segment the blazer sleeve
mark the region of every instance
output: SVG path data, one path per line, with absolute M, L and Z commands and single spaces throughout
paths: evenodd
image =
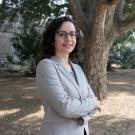
M 87 115 L 89 113 L 96 107 L 98 103 L 97 100 L 88 97 L 87 99 L 78 99 L 72 98 L 67 94 L 62 85 L 59 78 L 55 68 L 54 67 L 50 60 L 49 59 L 47 60 L 43 60 L 38 64 L 37 68 L 36 77 L 37 81 L 37 85 L 41 94 L 42 97 L 46 99 L 44 100 L 60 115 L 64 117 L 71 118 L 76 118 Z
M 96 109 L 97 104 L 95 104 L 95 108 L 92 110 L 90 111 L 92 112 L 90 112 L 86 115 L 79 118 L 78 120 L 80 124 L 83 124 L 91 119 L 93 115 L 97 112 L 97 107 Z M 95 99 L 98 103 L 99 104 L 100 104 L 98 100 L 90 86 L 90 84 L 89 84 L 85 74 L 84 73 L 81 67 L 78 65 L 87 83 L 88 94 L 87 97 L 89 98 L 93 98 L 94 101 Z
M 84 77 L 87 84 L 88 92 L 88 97 L 94 98 L 98 99 L 95 97 L 95 95 L 93 91 L 90 86 L 90 84 L 89 84 L 85 74 L 84 73 L 82 69 L 79 65 L 77 65 L 80 71 Z

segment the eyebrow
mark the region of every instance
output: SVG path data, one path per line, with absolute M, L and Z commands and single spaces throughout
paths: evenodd
M 63 30 L 59 30 L 59 32 L 66 32 L 68 33 L 73 32 L 77 32 L 75 31 L 70 31 L 68 32 Z

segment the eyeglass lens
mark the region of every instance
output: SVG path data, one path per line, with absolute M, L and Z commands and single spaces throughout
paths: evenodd
M 65 31 L 58 31 L 57 33 L 59 37 L 63 38 L 67 38 L 68 34 L 70 37 L 71 38 L 76 38 L 77 36 L 76 32 L 72 31 L 68 33 Z

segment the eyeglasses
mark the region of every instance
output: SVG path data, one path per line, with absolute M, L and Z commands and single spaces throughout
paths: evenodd
M 63 39 L 67 38 L 68 34 L 69 35 L 71 39 L 76 39 L 78 35 L 77 34 L 76 32 L 72 31 L 68 33 L 65 31 L 58 31 L 56 32 L 59 37 Z

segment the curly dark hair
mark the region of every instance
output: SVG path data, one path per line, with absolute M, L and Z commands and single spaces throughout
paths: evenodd
M 70 55 L 71 60 L 74 57 L 78 56 L 78 47 L 80 35 L 80 33 L 77 27 L 76 26 L 74 21 L 69 17 L 60 17 L 58 18 L 57 18 L 53 20 L 52 21 L 48 26 L 46 30 L 45 30 L 43 34 L 42 45 L 44 56 L 46 58 L 50 58 L 50 57 L 55 55 L 55 48 L 54 43 L 55 39 L 55 35 L 58 30 L 62 25 L 64 22 L 69 21 L 73 23 L 75 27 L 77 34 L 77 39 L 76 46 Z

